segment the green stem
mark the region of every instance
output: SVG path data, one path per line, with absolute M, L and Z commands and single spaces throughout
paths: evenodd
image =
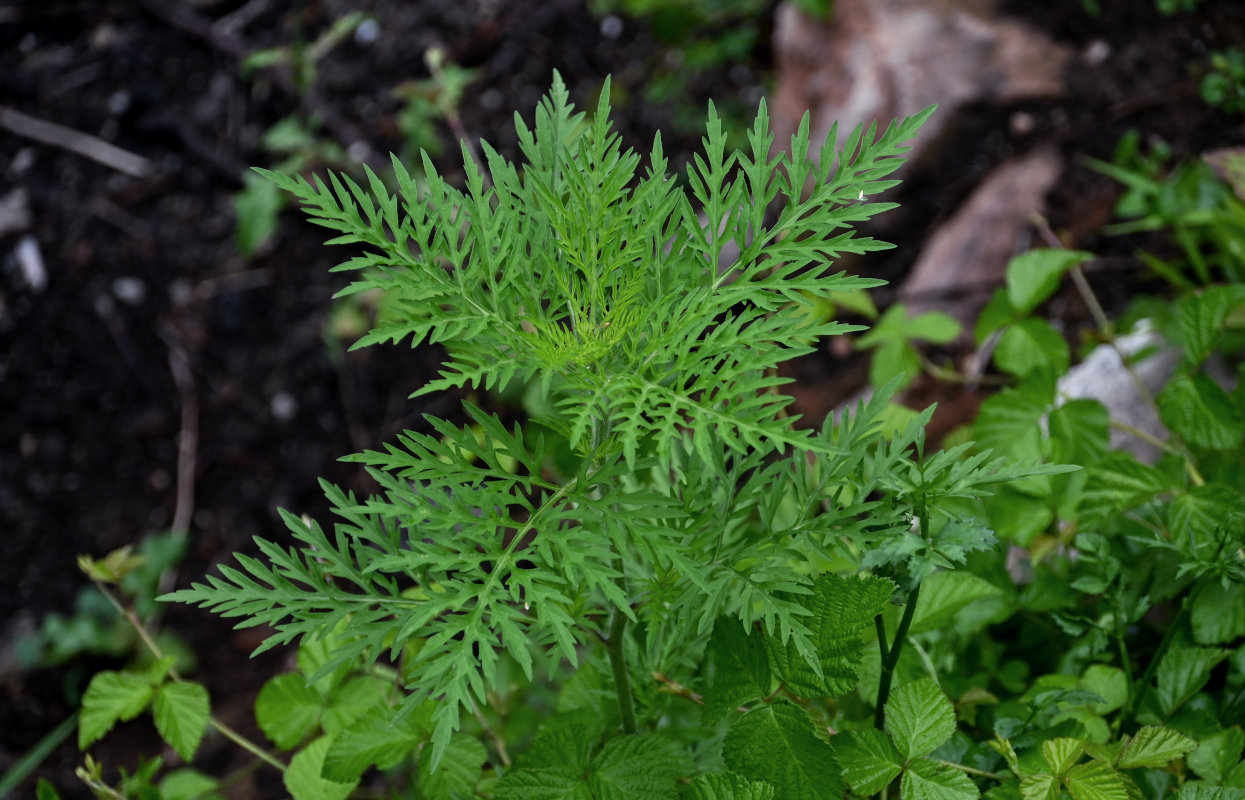
M 636 731 L 636 721 L 633 696 L 626 659 L 624 644 L 624 637 L 628 620 L 627 615 L 616 607 L 611 621 L 609 638 L 606 643 L 615 683 L 622 726 L 625 733 L 633 735 Z M 626 594 L 625 577 L 622 573 L 622 558 L 615 558 L 615 568 L 620 574 L 616 581 L 625 596 Z
M 135 630 L 153 656 L 158 661 L 166 658 L 164 653 L 133 609 L 126 606 L 99 581 L 93 580 L 96 586 L 107 599 Z M 209 725 L 237 745 L 266 763 L 283 772 L 288 768 L 278 759 L 253 742 L 214 717 L 209 715 Z M 173 681 L 179 683 L 185 681 L 174 667 L 170 667 L 168 674 Z
M 1142 705 L 1152 680 L 1162 659 L 1175 637 L 1177 631 L 1189 615 L 1196 600 L 1208 582 L 1205 577 L 1198 580 L 1193 589 L 1185 598 L 1176 616 L 1168 627 L 1139 682 L 1130 687 L 1129 701 L 1122 716 L 1120 730 L 1125 732 L 1129 729 Z
M 1008 780 L 1008 776 L 1001 775 L 954 762 L 937 759 L 930 759 L 938 764 L 957 769 L 966 773 L 993 780 L 1002 782 Z
M 902 651 L 905 640 L 913 619 L 920 591 L 920 583 L 909 592 L 906 605 L 893 641 L 887 650 L 884 639 L 880 644 L 885 654 L 883 661 L 875 713 L 875 727 L 881 731 L 884 727 L 884 709 L 888 699 L 895 669 Z

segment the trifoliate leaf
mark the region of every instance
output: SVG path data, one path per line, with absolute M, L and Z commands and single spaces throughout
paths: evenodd
M 1072 267 L 1093 258 L 1093 253 L 1056 249 L 1034 249 L 1016 256 L 1008 264 L 1006 276 L 1006 292 L 1011 305 L 1020 314 L 1027 314 L 1049 298 L 1058 287 L 1064 273 Z
M 320 737 L 295 754 L 283 775 L 284 785 L 295 800 L 346 800 L 357 786 L 358 781 L 340 782 L 322 776 L 326 755 L 330 748 L 330 737 Z
M 865 797 L 875 795 L 887 787 L 902 772 L 904 760 L 886 733 L 873 728 L 845 731 L 834 738 L 836 753 L 843 770 L 843 777 L 858 796 Z
M 974 330 L 974 341 L 977 345 L 981 346 L 988 336 L 1007 324 L 1016 320 L 1018 316 L 1015 308 L 1011 305 L 1005 290 L 1000 289 L 994 292 L 986 305 L 979 314 Z
M 813 642 L 821 668 L 820 677 L 789 641 L 785 646 L 771 638 L 769 642 L 775 657 L 775 663 L 785 685 L 796 696 L 808 698 L 835 697 L 846 693 L 856 686 L 858 669 L 864 648 L 861 633 L 874 625 L 874 618 L 880 613 L 896 588 L 889 580 L 872 576 L 844 576 L 828 574 L 816 579 L 811 594 L 796 596 L 796 601 L 811 612 L 809 625 L 813 634 Z
M 980 796 L 980 792 L 970 778 L 963 772 L 951 766 L 922 758 L 910 763 L 902 778 L 900 792 L 900 800 L 975 800 Z
M 973 429 L 979 447 L 993 451 L 997 455 L 1006 456 L 1017 462 L 1033 462 L 1042 460 L 1043 452 L 1040 421 L 1046 413 L 1052 398 L 1045 397 L 1045 392 L 1034 391 L 1026 385 L 1015 389 L 1006 389 L 988 398 L 984 401 Z
M 1022 378 L 1039 369 L 1049 369 L 1061 374 L 1067 371 L 1070 361 L 1069 347 L 1063 337 L 1045 320 L 1028 318 L 1006 328 L 993 353 L 994 362 L 1001 370 L 1018 378 Z
M 1044 741 L 1041 746 L 1042 755 L 1048 766 L 1051 774 L 1061 777 L 1067 773 L 1079 760 L 1084 751 L 1084 744 L 1078 739 L 1062 737 Z
M 1217 648 L 1174 648 L 1166 653 L 1157 670 L 1157 697 L 1164 716 L 1170 715 L 1205 685 L 1213 668 L 1230 654 L 1228 650 Z
M 952 341 L 958 336 L 961 329 L 960 323 L 954 318 L 943 312 L 932 311 L 920 314 L 907 321 L 905 328 L 905 333 L 908 339 L 930 342 L 936 344 L 946 344 Z
M 488 756 L 484 745 L 474 737 L 463 734 L 454 734 L 436 770 L 430 770 L 430 759 L 421 758 L 418 771 L 420 791 L 429 800 L 456 800 L 473 796 L 475 787 L 482 777 L 482 769 L 486 764 Z
M 685 796 L 687 800 L 771 800 L 774 796 L 774 788 L 767 783 L 760 781 L 750 781 L 734 773 L 701 774 L 691 781 Z
M 1206 375 L 1199 374 L 1191 376 L 1180 376 L 1168 382 L 1156 399 L 1163 422 L 1173 431 L 1194 446 L 1217 450 L 1239 447 L 1245 435 L 1245 424 L 1235 404 L 1223 389 Z
M 1100 761 L 1091 761 L 1071 769 L 1065 779 L 1065 785 L 1074 800 L 1129 800 L 1129 792 L 1122 776 L 1107 764 Z
M 712 723 L 738 708 L 759 700 L 770 693 L 772 680 L 769 660 L 763 638 L 758 632 L 744 628 L 737 618 L 722 617 L 716 621 L 707 651 L 708 686 L 704 693 L 704 717 L 707 722 Z
M 393 709 L 373 707 L 330 740 L 332 745 L 326 745 L 323 774 L 326 778 L 345 783 L 356 781 L 371 765 L 386 769 L 394 766 L 411 753 L 419 743 L 426 738 L 426 732 L 417 725 L 410 715 L 395 722 Z M 326 736 L 316 741 L 330 742 Z
M 1090 468 L 1079 511 L 1082 517 L 1095 520 L 1110 517 L 1125 509 L 1149 500 L 1157 494 L 1171 487 L 1171 481 L 1160 469 L 1139 463 L 1130 453 L 1122 451 L 1112 451 L 1103 456 L 1099 462 Z
M 986 580 L 968 572 L 956 571 L 943 571 L 932 574 L 922 583 L 919 601 L 911 623 L 910 634 L 942 629 L 950 625 L 960 611 L 973 602 L 1002 595 L 1003 591 Z
M 195 682 L 167 683 L 157 689 L 153 702 L 153 716 L 156 727 L 162 738 L 187 762 L 191 762 L 207 726 L 210 714 L 209 696 L 205 687 Z
M 307 685 L 305 677 L 301 674 L 285 673 L 272 678 L 265 683 L 255 701 L 255 714 L 257 723 L 266 736 L 279 748 L 285 750 L 294 748 L 316 727 L 324 704 L 324 698 L 314 689 Z
M 1212 783 L 1221 783 L 1238 764 L 1245 749 L 1245 734 L 1240 726 L 1236 725 L 1206 737 L 1186 759 L 1188 766 L 1203 779 Z
M 892 691 L 885 708 L 885 728 L 891 735 L 898 750 L 905 760 L 927 755 L 948 740 L 956 730 L 955 709 L 932 678 L 924 678 L 900 686 Z
M 108 732 L 118 720 L 127 721 L 133 719 L 146 708 L 152 697 L 154 688 L 144 677 L 128 672 L 103 671 L 96 674 L 90 682 L 83 696 L 81 713 L 79 719 L 79 749 L 84 750 Z
M 1116 766 L 1121 769 L 1129 769 L 1145 767 L 1163 768 L 1171 761 L 1183 756 L 1197 747 L 1197 742 L 1172 729 L 1155 726 L 1144 726 L 1124 746 L 1116 761 Z
M 723 756 L 729 768 L 749 779 L 765 781 L 775 788 L 775 800 L 839 800 L 845 786 L 834 751 L 829 744 L 819 737 L 811 721 L 802 709 L 787 702 L 776 702 L 753 710 L 736 720 L 728 732 L 723 747 Z

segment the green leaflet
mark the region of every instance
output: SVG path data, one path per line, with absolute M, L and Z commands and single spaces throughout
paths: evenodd
M 483 744 L 473 737 L 463 734 L 455 734 L 451 739 L 438 768 L 434 771 L 430 759 L 421 758 L 418 771 L 419 785 L 424 796 L 430 800 L 455 800 L 473 795 L 475 786 L 480 780 L 487 761 L 487 752 Z
M 1091 761 L 1070 769 L 1063 781 L 1073 800 L 1129 800 L 1129 793 L 1123 777 L 1107 764 L 1100 761 Z
M 1180 376 L 1170 381 L 1158 395 L 1157 402 L 1164 424 L 1192 445 L 1213 450 L 1225 450 L 1238 447 L 1245 436 L 1245 425 L 1240 412 L 1225 391 L 1208 376 L 1199 374 L 1191 376 Z
M 902 778 L 900 792 L 900 800 L 975 800 L 980 796 L 980 792 L 970 778 L 963 772 L 951 766 L 938 763 L 929 759 L 918 759 L 909 765 Z
M 906 760 L 927 755 L 949 739 L 956 728 L 955 712 L 950 702 L 932 679 L 924 678 L 898 687 L 891 693 L 886 706 L 885 721 L 886 731 L 891 735 L 900 754 Z
M 754 630 L 746 630 L 734 619 L 720 618 L 715 625 L 708 647 L 707 662 L 709 685 L 705 693 L 704 716 L 707 722 L 714 721 L 739 708 L 769 695 L 772 687 L 770 661 L 764 639 Z
M 1055 249 L 1034 249 L 1014 257 L 1008 264 L 1006 275 L 1006 295 L 1012 307 L 1021 315 L 1027 314 L 1051 296 L 1057 288 L 1065 272 L 1077 265 L 1094 258 L 1093 253 Z
M 1222 783 L 1240 762 L 1242 754 L 1245 749 L 1245 733 L 1238 724 L 1203 739 L 1187 757 L 1187 764 L 1198 776 L 1211 783 Z
M 330 746 L 330 737 L 320 737 L 295 754 L 284 773 L 284 784 L 294 800 L 346 800 L 357 786 L 357 780 L 341 782 L 322 776 L 326 755 Z
M 787 688 L 796 696 L 808 698 L 835 697 L 846 693 L 856 686 L 858 669 L 865 645 L 861 638 L 863 632 L 873 626 L 875 616 L 881 612 L 896 589 L 890 580 L 872 576 L 857 576 L 847 577 L 831 574 L 820 576 L 813 585 L 811 594 L 798 596 L 796 601 L 811 612 L 812 639 L 820 669 L 820 676 L 797 651 L 793 643 L 783 644 L 768 640 L 777 670 Z
M 678 780 L 691 769 L 683 749 L 665 737 L 655 733 L 611 739 L 584 767 L 571 762 L 558 762 L 551 759 L 516 767 L 504 775 L 497 785 L 495 796 L 499 800 L 675 800 L 678 796 Z
M 176 682 L 163 684 L 156 690 L 152 704 L 153 717 L 157 729 L 163 739 L 187 762 L 192 761 L 209 721 L 210 711 L 208 692 L 201 684 L 190 682 Z
M 154 691 L 152 684 L 140 673 L 104 671 L 96 674 L 90 682 L 83 696 L 79 727 L 78 746 L 84 750 L 110 730 L 118 720 L 127 721 L 133 719 L 145 709 L 150 701 Z
M 885 732 L 870 728 L 859 730 L 846 731 L 835 738 L 836 753 L 842 765 L 843 777 L 858 796 L 870 796 L 878 793 L 888 786 L 903 771 L 904 759 Z
M 1204 686 L 1210 675 L 1210 671 L 1229 654 L 1228 650 L 1217 648 L 1174 648 L 1165 655 L 1157 670 L 1157 697 L 1161 711 L 1166 716 L 1171 714 Z
M 1197 293 L 1188 293 L 1180 297 L 1178 304 L 1180 328 L 1183 336 L 1183 346 L 1185 357 L 1192 366 L 1200 365 L 1218 346 L 1225 321 L 1234 312 L 1245 306 L 1245 286 L 1235 285 L 1209 286 Z
M 773 787 L 765 782 L 748 780 L 734 773 L 718 774 L 698 775 L 690 784 L 687 800 L 772 800 L 774 793 Z
M 728 732 L 723 748 L 724 758 L 729 768 L 752 780 L 766 781 L 775 788 L 774 800 L 838 800 L 845 787 L 834 749 L 820 737 L 804 710 L 789 703 L 778 701 L 752 710 L 735 721 Z
M 356 781 L 370 766 L 375 765 L 383 769 L 393 766 L 412 752 L 428 735 L 416 724 L 412 714 L 398 720 L 391 709 L 377 706 L 362 715 L 350 725 L 331 738 L 323 737 L 319 741 L 330 742 L 322 759 L 324 777 L 344 783 Z
M 1070 362 L 1069 348 L 1063 337 L 1045 320 L 1028 318 L 1007 327 L 998 342 L 993 355 L 994 361 L 1000 369 L 1018 378 L 1023 378 L 1036 370 L 1051 370 L 1058 374 L 1066 372 Z
M 965 571 L 942 571 L 929 576 L 922 584 L 920 598 L 910 630 L 913 634 L 945 628 L 953 622 L 960 611 L 976 601 L 1002 596 L 1003 591 L 984 579 Z
M 255 703 L 255 716 L 260 729 L 279 749 L 292 749 L 316 728 L 323 705 L 323 699 L 316 690 L 308 686 L 304 676 L 287 672 L 269 679 L 260 690 Z
M 1185 755 L 1197 747 L 1197 742 L 1174 730 L 1156 726 L 1144 726 L 1124 746 L 1114 765 L 1120 769 L 1130 769 L 1142 767 L 1164 767 L 1170 762 Z

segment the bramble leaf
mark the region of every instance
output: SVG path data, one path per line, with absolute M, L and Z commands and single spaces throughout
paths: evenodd
M 976 800 L 981 794 L 968 775 L 952 766 L 921 758 L 910 763 L 901 780 L 900 795 L 901 800 Z
M 341 782 L 322 776 L 322 772 L 330 745 L 330 737 L 320 737 L 309 744 L 293 756 L 283 776 L 284 785 L 295 800 L 346 800 L 357 786 L 357 780 Z
M 1197 747 L 1197 742 L 1172 729 L 1155 726 L 1144 726 L 1126 744 L 1115 762 L 1115 766 L 1120 769 L 1130 769 L 1144 767 L 1160 768 L 1165 766 L 1170 762 L 1187 754 Z
M 202 684 L 191 682 L 175 682 L 162 685 L 155 692 L 152 708 L 155 725 L 162 738 L 187 762 L 192 761 L 209 721 L 210 707 L 208 692 Z
M 1106 763 L 1099 761 L 1091 761 L 1072 768 L 1066 775 L 1065 784 L 1073 800 L 1129 800 L 1129 793 L 1123 777 Z
M 707 664 L 709 684 L 705 692 L 704 714 L 706 721 L 715 721 L 740 707 L 761 699 L 770 693 L 772 680 L 769 660 L 764 639 L 754 630 L 745 630 L 736 619 L 720 618 L 715 625 L 707 650 Z
M 1057 288 L 1064 273 L 1074 266 L 1094 258 L 1093 253 L 1056 249 L 1034 249 L 1012 258 L 1008 265 L 1006 275 L 1006 291 L 1009 302 L 1018 314 L 1028 314 L 1051 296 Z
M 878 729 L 847 730 L 834 738 L 836 752 L 843 769 L 843 776 L 856 794 L 863 797 L 877 794 L 887 787 L 903 770 L 904 760 L 887 734 Z
M 457 800 L 462 797 L 470 797 L 481 778 L 488 756 L 484 745 L 474 737 L 463 734 L 454 734 L 437 769 L 433 772 L 429 759 L 420 758 L 418 773 L 420 791 L 429 800 Z
M 306 678 L 300 674 L 286 673 L 270 678 L 260 690 L 255 702 L 255 714 L 257 723 L 266 736 L 279 748 L 285 750 L 293 748 L 316 727 L 325 702 L 320 694 L 307 685 Z
M 1209 678 L 1211 670 L 1230 653 L 1227 649 L 1186 647 L 1169 650 L 1164 656 L 1157 670 L 1157 696 L 1163 715 L 1170 715 L 1203 687 Z
M 407 756 L 426 738 L 426 734 L 409 715 L 397 720 L 392 710 L 380 707 L 373 707 L 330 740 L 327 736 L 316 741 L 326 741 L 326 752 L 322 758 L 324 778 L 345 783 L 357 781 L 362 774 L 373 765 L 383 769 L 390 768 Z
M 838 800 L 845 787 L 834 751 L 830 745 L 820 738 L 806 713 L 798 707 L 786 702 L 774 702 L 751 711 L 734 722 L 727 734 L 722 753 L 729 768 L 750 779 L 768 782 L 775 788 L 775 800 Z
M 1193 445 L 1215 450 L 1224 450 L 1239 446 L 1245 435 L 1245 424 L 1238 409 L 1226 392 L 1208 376 L 1199 374 L 1191 376 L 1180 376 L 1168 382 L 1156 399 L 1162 419 L 1169 428 Z
M 733 773 L 700 774 L 690 782 L 688 800 L 772 800 L 774 796 L 773 786 L 761 781 L 751 781 Z
M 954 708 L 935 682 L 928 677 L 896 687 L 887 701 L 885 712 L 885 728 L 891 735 L 898 750 L 905 760 L 927 755 L 949 739 L 955 731 L 956 724 Z
M 154 692 L 154 687 L 141 675 L 129 672 L 100 671 L 92 678 L 83 696 L 79 725 L 78 745 L 83 751 L 110 730 L 118 720 L 127 721 L 133 719 L 146 708 Z

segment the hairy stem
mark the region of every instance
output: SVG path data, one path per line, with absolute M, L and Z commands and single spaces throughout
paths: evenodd
M 614 678 L 622 726 L 625 733 L 632 734 L 636 732 L 636 721 L 633 696 L 624 647 L 624 637 L 628 620 L 627 615 L 617 608 L 613 612 L 609 636 L 606 645 Z M 615 569 L 620 573 L 616 581 L 625 596 L 626 584 L 621 558 L 615 558 L 614 563 Z
M 884 638 L 879 641 L 884 654 L 875 713 L 875 727 L 881 731 L 884 727 L 884 709 L 889 696 L 894 673 L 914 615 L 920 591 L 920 584 L 917 584 L 910 592 L 893 641 L 887 649 Z

